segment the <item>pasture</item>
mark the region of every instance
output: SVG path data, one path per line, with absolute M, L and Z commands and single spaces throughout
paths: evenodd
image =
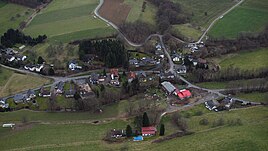
M 185 39 L 189 41 L 197 41 L 199 37 L 200 37 L 202 33 L 201 31 L 196 29 L 189 24 L 183 24 L 181 25 L 174 25 L 171 30 L 173 34 L 177 36 L 177 37 L 181 37 L 182 35 L 183 39 Z
M 155 26 L 156 22 L 156 16 L 157 8 L 152 4 L 147 1 L 146 2 L 145 8 L 143 12 L 142 8 L 143 4 L 146 1 L 144 0 L 125 0 L 124 3 L 131 6 L 131 9 L 129 13 L 126 21 L 129 22 L 134 22 L 139 20 L 150 24 L 153 26 Z
M 247 100 L 250 100 L 256 102 L 264 102 L 268 103 L 268 93 L 266 92 L 267 93 L 253 92 L 251 93 L 240 93 L 235 96 L 235 97 Z
M 125 129 L 126 125 L 131 123 L 131 121 L 124 121 L 119 119 L 97 124 L 87 123 L 83 123 L 83 121 L 79 121 L 80 116 L 70 116 L 74 118 L 68 125 L 68 121 L 64 122 L 45 122 L 41 119 L 39 124 L 34 124 L 26 125 L 14 130 L 4 129 L 1 128 L 0 133 L 0 144 L 3 150 L 14 149 L 20 147 L 20 149 L 35 150 L 77 150 L 79 147 L 79 150 L 119 150 L 123 149 L 132 150 L 181 150 L 185 151 L 198 150 L 242 150 L 267 150 L 268 147 L 266 142 L 267 138 L 267 128 L 268 123 L 266 115 L 268 111 L 266 107 L 254 107 L 245 109 L 220 112 L 209 112 L 201 105 L 183 113 L 184 114 L 190 114 L 186 120 L 188 122 L 189 130 L 196 132 L 191 135 L 173 139 L 165 142 L 152 144 L 151 142 L 155 137 L 150 138 L 142 142 L 138 142 L 126 141 L 122 143 L 107 143 L 102 140 L 108 130 L 115 128 L 118 129 Z M 176 126 L 171 123 L 171 116 L 167 115 L 161 121 L 166 124 L 166 135 L 177 131 Z M 220 118 L 224 118 L 224 126 L 212 127 L 213 121 Z M 240 118 L 242 125 L 228 125 L 229 121 L 239 119 Z M 199 121 L 204 118 L 209 121 L 209 125 L 200 125 Z M 9 113 L 0 113 L 1 117 L 6 117 L 5 114 L 20 114 L 15 112 Z M 204 113 L 200 115 L 195 115 L 195 111 L 201 111 Z M 48 117 L 53 115 L 59 113 L 47 113 Z M 66 113 L 66 119 L 70 117 L 68 114 L 77 114 L 75 113 Z M 5 119 L 8 120 L 10 116 Z
M 18 92 L 25 91 L 32 88 L 35 88 L 44 84 L 47 84 L 51 82 L 49 81 L 51 80 L 38 77 L 27 75 L 23 74 L 15 73 L 12 71 L 5 69 L 1 68 L 0 83 L 0 97 L 3 97 L 9 95 L 14 94 Z
M 245 70 L 251 70 L 263 68 L 267 68 L 268 66 L 268 62 L 267 58 L 268 54 L 268 49 L 266 48 L 263 48 L 259 49 L 245 52 L 241 52 L 237 54 L 232 55 L 226 58 L 223 57 L 223 58 L 219 63 L 222 69 L 227 68 L 231 66 Z
M 236 2 L 232 0 L 201 0 L 203 1 L 195 0 L 171 0 L 182 5 L 182 9 L 190 15 L 191 15 L 191 24 L 196 26 L 200 26 L 202 30 L 204 28 L 205 28 L 217 17 L 234 5 Z M 207 15 L 205 15 L 205 12 L 207 12 Z
M 102 37 L 106 37 L 115 34 L 115 30 L 104 22 L 99 19 L 94 17 L 93 11 L 97 6 L 99 2 L 98 0 L 78 0 L 72 1 L 68 0 L 68 3 L 64 0 L 56 0 L 58 1 L 53 1 L 43 10 L 36 16 L 30 24 L 24 31 L 27 35 L 28 34 L 32 36 L 37 36 L 41 34 L 46 34 L 51 42 L 67 42 L 75 40 L 93 38 Z
M 19 27 L 20 23 L 29 17 L 33 12 L 33 10 L 29 8 L 22 6 L 14 4 L 8 3 L 7 3 L 0 1 L 0 24 L 1 22 L 0 31 L 0 35 L 1 35 L 6 32 L 9 28 L 13 28 L 15 29 Z
M 226 15 L 214 25 L 214 27 L 210 30 L 209 35 L 210 36 L 215 38 L 219 38 L 223 37 L 228 38 L 236 38 L 240 33 L 245 32 L 261 32 L 265 27 L 268 23 L 268 9 L 267 0 L 245 0 L 245 2 Z

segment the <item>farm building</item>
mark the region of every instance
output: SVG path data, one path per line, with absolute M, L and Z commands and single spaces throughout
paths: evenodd
M 161 85 L 164 90 L 165 90 L 168 95 L 172 94 L 176 89 L 176 87 L 172 84 L 169 82 L 165 82 L 167 81 L 163 82 L 162 81 Z

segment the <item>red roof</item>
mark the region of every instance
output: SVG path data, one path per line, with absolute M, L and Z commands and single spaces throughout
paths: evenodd
M 149 127 L 142 127 L 142 134 L 155 134 L 157 130 L 156 129 L 155 127 L 151 126 Z
M 118 69 L 112 68 L 114 69 L 110 69 L 110 73 L 116 76 L 119 76 Z
M 177 90 L 175 91 L 179 98 L 182 99 L 186 98 L 191 96 L 191 92 L 188 90 Z
M 129 72 L 129 75 L 128 76 L 130 80 L 131 78 L 134 79 L 136 78 L 136 73 L 134 72 Z

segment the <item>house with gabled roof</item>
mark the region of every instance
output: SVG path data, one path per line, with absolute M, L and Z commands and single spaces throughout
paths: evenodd
M 152 136 L 156 135 L 157 130 L 156 127 L 152 126 L 148 126 L 150 127 L 142 127 L 142 136 Z

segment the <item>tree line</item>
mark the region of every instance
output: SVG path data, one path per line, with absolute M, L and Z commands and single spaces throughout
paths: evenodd
M 27 36 L 23 34 L 23 33 L 18 30 L 10 29 L 8 29 L 6 33 L 4 33 L 1 37 L 1 44 L 6 47 L 12 47 L 16 44 L 27 44 L 31 46 L 33 46 L 39 43 L 42 43 L 48 37 L 45 35 L 40 35 L 36 38 L 32 38 L 31 36 Z
M 42 4 L 47 3 L 48 3 L 52 0 L 2 0 L 4 1 L 14 3 L 21 5 L 23 5 L 31 8 L 35 8 Z
M 157 17 L 157 21 L 159 30 L 162 32 L 163 32 L 170 28 L 171 25 L 179 24 L 183 24 L 189 21 L 189 17 L 184 13 L 183 12 L 180 5 L 173 2 L 169 0 L 147 0 L 150 2 L 155 5 L 158 9 L 156 17 Z
M 233 67 L 229 67 L 229 68 L 222 70 L 218 72 L 212 72 L 208 70 L 202 69 L 193 70 L 192 74 L 195 76 L 191 78 L 191 81 L 196 82 L 213 82 L 211 81 L 219 82 L 236 80 L 247 79 L 264 78 L 268 76 L 268 68 L 257 69 L 253 70 L 242 70 L 238 68 Z
M 245 34 L 241 34 L 238 38 L 234 39 L 227 39 L 223 38 L 217 39 L 210 39 L 206 42 L 206 46 L 199 52 L 196 52 L 195 55 L 200 56 L 203 58 L 209 57 L 213 57 L 230 53 L 233 53 L 242 51 L 246 51 L 263 47 L 268 47 L 268 26 L 267 26 L 264 31 L 256 34 L 250 33 Z
M 130 22 L 125 23 L 121 25 L 120 24 L 120 29 L 125 35 L 129 40 L 135 43 L 143 43 L 149 35 L 153 33 L 154 30 L 151 25 L 148 24 L 144 22 L 138 21 L 132 23 Z
M 114 67 L 118 67 L 122 66 L 127 67 L 126 65 L 128 64 L 128 57 L 127 52 L 122 42 L 121 42 L 117 40 L 113 40 L 107 39 L 109 40 L 87 41 L 82 41 L 79 45 L 79 56 L 80 60 L 86 60 L 88 56 L 88 55 L 92 54 L 97 55 L 99 59 L 105 63 L 105 66 L 110 68 Z

